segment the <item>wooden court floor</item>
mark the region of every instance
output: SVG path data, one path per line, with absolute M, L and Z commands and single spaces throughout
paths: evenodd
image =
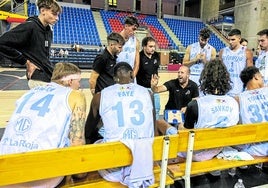
M 17 99 L 21 96 L 29 89 L 27 85 L 27 80 L 25 74 L 25 69 L 13 68 L 4 68 L 0 67 L 0 105 L 1 103 L 0 112 L 0 128 L 4 128 L 6 125 L 15 108 L 15 103 Z M 89 86 L 88 79 L 90 76 L 90 70 L 82 70 L 82 74 L 81 89 L 85 94 L 87 102 L 87 109 L 89 109 L 90 102 L 92 98 L 92 96 L 89 91 Z M 159 84 L 163 84 L 166 81 L 177 77 L 177 72 L 161 70 L 159 72 L 160 79 Z M 161 109 L 160 114 L 163 114 L 164 107 L 167 101 L 168 97 L 168 92 L 160 93 L 160 99 Z

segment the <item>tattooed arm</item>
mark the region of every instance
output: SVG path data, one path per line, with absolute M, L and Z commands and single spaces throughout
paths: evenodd
M 85 143 L 84 131 L 85 127 L 86 109 L 86 103 L 85 96 L 82 92 L 78 91 L 72 91 L 70 95 L 68 100 L 70 107 L 72 111 L 72 116 L 71 120 L 69 137 L 71 145 L 71 146 L 84 145 Z

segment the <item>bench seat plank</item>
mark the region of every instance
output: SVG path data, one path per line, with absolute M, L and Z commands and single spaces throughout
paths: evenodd
M 0 156 L 0 185 L 6 185 L 37 180 L 42 179 L 68 175 L 85 172 L 89 172 L 103 169 L 119 167 L 129 165 L 132 163 L 132 156 L 130 150 L 125 145 L 120 142 L 111 142 L 109 143 L 94 144 L 88 145 L 48 150 L 47 150 L 18 154 L 4 155 Z M 163 136 L 159 137 L 154 137 L 153 150 L 154 161 L 159 161 L 162 159 L 163 147 Z M 173 135 L 169 137 L 170 143 L 169 158 L 173 158 L 176 157 L 176 151 L 178 143 L 177 135 Z

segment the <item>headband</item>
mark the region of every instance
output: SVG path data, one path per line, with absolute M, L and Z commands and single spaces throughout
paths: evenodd
M 78 79 L 77 80 L 81 79 L 81 74 L 70 74 L 72 75 L 63 76 L 65 77 L 61 78 L 61 81 L 65 81 L 74 80 Z

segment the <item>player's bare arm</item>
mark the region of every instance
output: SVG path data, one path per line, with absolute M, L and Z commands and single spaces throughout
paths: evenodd
M 140 53 L 139 55 L 140 47 L 140 41 L 139 43 L 138 39 L 136 39 L 136 49 L 135 60 L 133 70 L 133 77 L 135 78 L 138 72 L 140 64 Z
M 98 76 L 99 78 L 99 73 L 95 72 L 97 71 L 92 70 L 91 75 L 89 79 L 89 83 L 91 94 L 94 95 L 95 93 L 95 89 L 97 81 Z
M 253 54 L 251 50 L 247 49 L 246 52 L 246 65 L 247 67 L 252 66 L 253 66 Z
M 71 144 L 71 146 L 74 146 L 81 145 L 85 144 L 85 139 L 84 135 L 86 114 L 86 101 L 85 97 L 83 93 L 79 91 L 72 91 L 72 92 L 69 97 L 69 103 L 71 107 L 72 111 L 71 125 L 70 130 L 69 136 Z

